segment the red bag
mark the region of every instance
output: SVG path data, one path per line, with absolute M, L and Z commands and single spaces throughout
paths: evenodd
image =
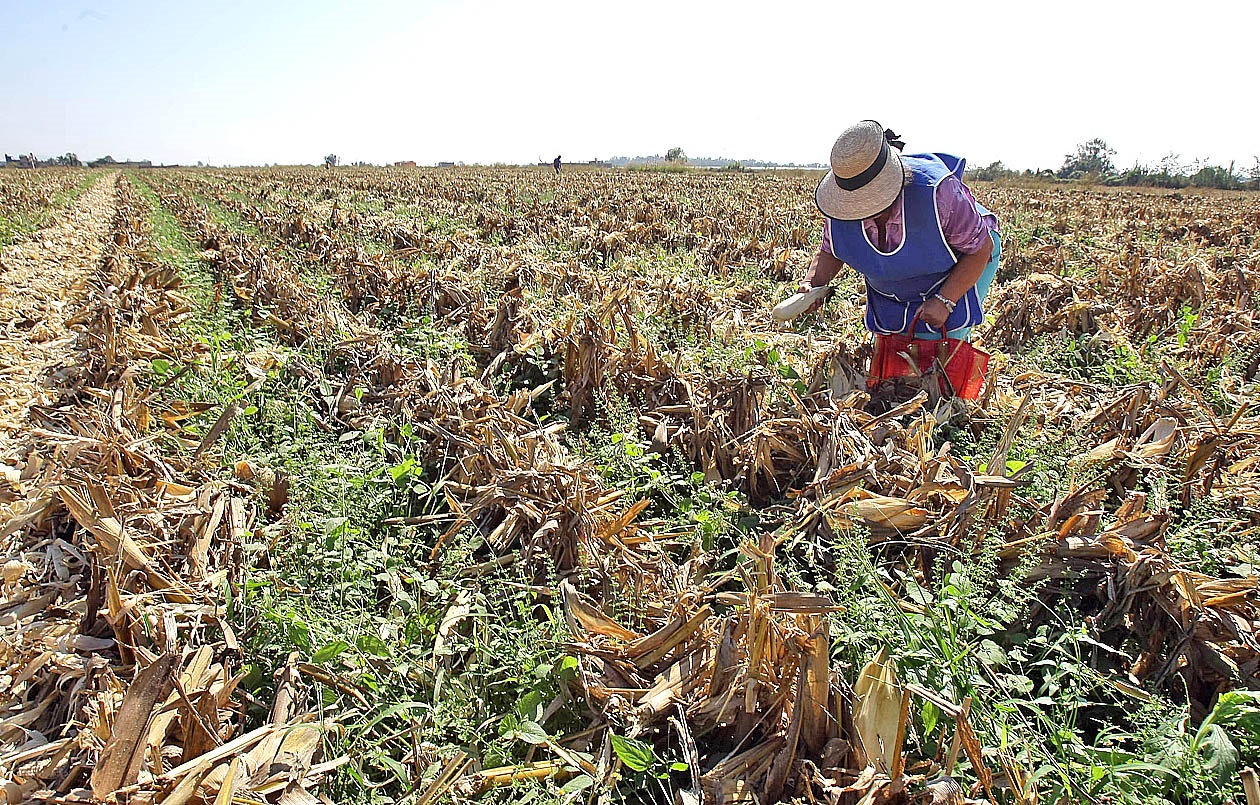
M 952 387 L 953 396 L 969 400 L 976 400 L 983 385 L 990 358 L 989 354 L 975 347 L 967 341 L 949 338 L 935 340 L 918 338 L 905 334 L 877 335 L 867 382 L 868 388 L 874 388 L 882 381 L 894 378 L 922 375 L 931 370 L 935 361 L 939 361 L 944 370 L 944 375 L 941 379 L 941 392 L 948 395 Z M 917 314 L 909 327 L 910 334 L 914 332 L 918 319 Z

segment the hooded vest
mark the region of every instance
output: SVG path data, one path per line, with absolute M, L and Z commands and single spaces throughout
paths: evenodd
M 866 327 L 873 333 L 905 333 L 918 307 L 943 285 L 959 257 L 946 240 L 937 214 L 936 191 L 941 181 L 952 174 L 961 177 L 965 166 L 964 159 L 945 154 L 927 153 L 901 156 L 911 176 L 903 191 L 904 236 L 900 245 L 890 252 L 882 252 L 871 243 L 861 221 L 829 220 L 832 254 L 865 276 L 867 289 Z M 945 331 L 978 325 L 985 317 L 974 286 L 958 302 L 945 324 Z M 940 333 L 921 321 L 916 329 L 920 333 Z M 977 202 L 977 211 L 983 216 L 992 214 Z

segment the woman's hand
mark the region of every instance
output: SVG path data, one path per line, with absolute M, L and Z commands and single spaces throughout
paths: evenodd
M 957 302 L 976 284 L 991 257 L 995 246 L 990 234 L 988 248 L 982 248 L 973 254 L 963 255 L 951 270 L 949 276 L 937 292 L 942 295 Z M 941 301 L 934 297 L 925 301 L 918 313 L 920 320 L 942 331 L 950 312 Z
M 828 299 L 828 295 L 822 295 L 809 306 L 801 315 L 804 315 L 819 310 Z M 798 287 L 798 293 L 807 293 L 813 290 L 815 286 L 813 286 L 803 281 Z
M 942 301 L 933 297 L 926 300 L 917 311 L 919 320 L 937 329 L 943 329 L 950 312 Z

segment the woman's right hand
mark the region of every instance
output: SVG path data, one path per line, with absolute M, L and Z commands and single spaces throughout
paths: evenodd
M 827 295 L 820 295 L 818 299 L 813 302 L 802 314 L 802 315 L 814 312 L 821 308 L 826 301 L 828 297 Z M 807 293 L 815 289 L 809 283 L 801 283 L 798 287 L 798 292 L 803 293 Z
M 949 309 L 939 300 L 935 298 L 929 298 L 921 305 L 916 314 L 916 318 L 936 329 L 943 330 L 950 313 Z M 913 328 L 910 334 L 914 335 Z

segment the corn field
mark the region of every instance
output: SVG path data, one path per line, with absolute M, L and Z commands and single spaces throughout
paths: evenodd
M 813 803 L 1260 802 L 1260 570 L 1260 196 L 1098 191 L 1074 186 L 974 184 L 1003 227 L 1004 255 L 976 341 L 994 356 L 980 400 L 945 398 L 931 375 L 869 391 L 861 279 L 843 273 L 827 306 L 787 327 L 773 323 L 769 308 L 794 291 L 822 236 L 812 174 L 501 169 L 274 169 L 125 171 L 43 169 L 0 172 L 0 306 L 7 322 L 0 346 L 0 530 L 4 552 L 0 615 L 0 789 L 6 802 Z

